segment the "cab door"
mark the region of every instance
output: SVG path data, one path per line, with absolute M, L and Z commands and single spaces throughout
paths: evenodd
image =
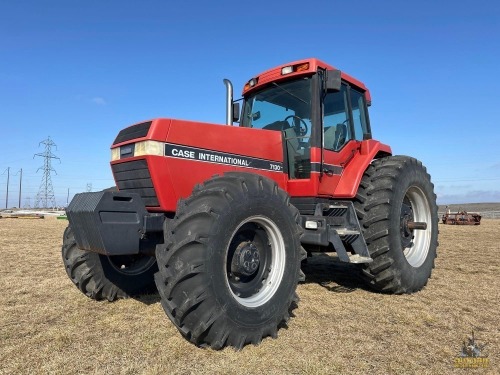
M 319 186 L 319 195 L 333 196 L 334 192 L 343 172 L 344 168 L 359 150 L 361 141 L 370 137 L 367 118 L 366 104 L 364 98 L 364 93 L 346 84 L 342 84 L 340 91 L 327 93 L 324 97 L 323 102 L 322 130 L 323 140 L 323 172 Z

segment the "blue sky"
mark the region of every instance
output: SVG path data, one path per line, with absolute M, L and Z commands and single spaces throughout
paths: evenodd
M 370 115 L 374 138 L 391 145 L 394 153 L 411 155 L 423 161 L 432 176 L 439 203 L 500 202 L 500 101 L 497 94 L 500 86 L 500 3 L 494 0 L 405 2 L 399 1 L 287 1 L 274 5 L 267 1 L 235 2 L 175 1 L 0 1 L 0 207 L 4 207 L 7 177 L 6 169 L 10 166 L 9 206 L 17 206 L 19 177 L 15 173 L 23 169 L 22 207 L 30 200 L 32 206 L 42 178 L 43 159 L 32 156 L 43 151 L 38 143 L 49 136 L 58 146 L 53 152 L 61 161 L 54 160 L 52 180 L 58 205 L 66 203 L 68 188 L 71 196 L 86 189 L 89 183 L 95 191 L 113 185 L 109 164 L 109 147 L 119 130 L 133 123 L 157 117 L 166 117 L 223 123 L 225 114 L 223 77 L 232 79 L 238 96 L 245 81 L 269 67 L 307 57 L 317 57 L 358 78 L 370 88 L 373 100 Z

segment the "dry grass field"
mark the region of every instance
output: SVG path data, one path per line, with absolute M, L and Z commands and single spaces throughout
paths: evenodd
M 357 269 L 340 265 L 327 256 L 318 256 L 309 260 L 305 270 L 308 280 L 297 288 L 301 301 L 288 328 L 280 330 L 278 340 L 265 339 L 260 346 L 248 346 L 238 353 L 231 348 L 220 351 L 198 348 L 185 341 L 169 321 L 161 308 L 157 294 L 113 303 L 92 301 L 83 295 L 72 285 L 63 268 L 60 253 L 61 240 L 66 221 L 49 218 L 43 220 L 0 219 L 0 374 L 154 374 L 159 373 L 276 374 L 399 374 L 500 373 L 500 220 L 484 220 L 480 226 L 440 226 L 440 246 L 433 276 L 426 288 L 415 295 L 394 296 L 371 293 L 353 275 Z M 485 350 L 490 359 L 490 368 L 473 370 L 454 369 L 453 360 L 459 353 L 462 343 L 473 330 L 481 343 L 487 343 Z

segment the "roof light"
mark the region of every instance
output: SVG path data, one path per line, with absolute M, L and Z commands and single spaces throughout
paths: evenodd
M 308 71 L 309 69 L 309 63 L 303 63 L 296 65 L 283 67 L 281 70 L 281 74 L 284 75 L 286 75 L 295 72 L 299 72 Z
M 253 87 L 257 85 L 258 81 L 258 76 L 257 78 L 253 78 L 248 81 L 245 85 L 244 87 L 244 91 L 248 90 Z
M 302 63 L 304 64 L 297 65 L 295 66 L 295 70 L 296 72 L 305 71 L 309 70 L 309 63 Z

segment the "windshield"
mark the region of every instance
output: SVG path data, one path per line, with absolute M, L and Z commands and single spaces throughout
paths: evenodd
M 285 130 L 288 128 L 294 127 L 301 136 L 306 136 L 310 135 L 311 121 L 311 78 L 302 78 L 297 80 L 281 83 L 272 83 L 269 87 L 246 98 L 243 111 L 241 126 L 248 127 L 271 130 Z
M 273 83 L 265 89 L 247 97 L 244 105 L 241 126 L 283 132 L 286 146 L 288 173 L 291 179 L 302 179 L 309 178 L 311 170 L 310 155 L 311 111 L 311 78 L 303 78 L 278 84 Z

